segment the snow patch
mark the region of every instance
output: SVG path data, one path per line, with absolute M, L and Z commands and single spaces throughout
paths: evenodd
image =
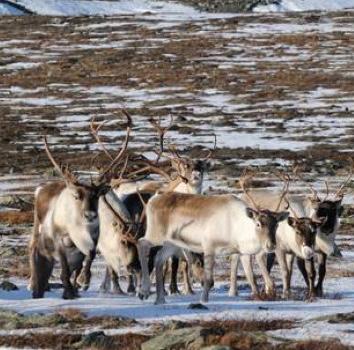
M 282 0 L 279 4 L 265 5 L 266 6 L 261 5 L 254 8 L 254 12 L 281 12 L 304 11 L 318 10 L 327 11 L 333 11 L 351 8 L 354 8 L 354 0 Z

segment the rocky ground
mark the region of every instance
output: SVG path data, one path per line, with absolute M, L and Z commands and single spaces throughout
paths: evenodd
M 249 12 L 253 10 L 256 6 L 261 5 L 277 4 L 281 1 L 277 0 L 181 0 L 180 2 L 194 7 L 198 9 L 203 11 L 214 12 L 218 13 L 219 12 L 237 13 L 244 12 Z

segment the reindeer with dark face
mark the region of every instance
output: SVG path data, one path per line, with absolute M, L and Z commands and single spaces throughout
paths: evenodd
M 326 196 L 321 199 L 316 190 L 311 186 L 312 197 L 308 198 L 304 204 L 304 208 L 309 216 L 315 220 L 322 220 L 316 239 L 315 248 L 318 260 L 318 280 L 315 289 L 316 296 L 321 297 L 323 296 L 323 282 L 325 277 L 327 256 L 333 254 L 335 249 L 335 238 L 339 225 L 339 219 L 343 211 L 342 201 L 345 194 L 345 188 L 352 178 L 353 163 L 351 166 L 351 170 L 347 178 L 337 191 L 330 196 L 328 184 L 326 181 Z M 305 263 L 303 259 L 298 258 L 297 261 L 298 266 L 307 284 L 309 283 L 309 276 L 306 269 L 304 267 Z

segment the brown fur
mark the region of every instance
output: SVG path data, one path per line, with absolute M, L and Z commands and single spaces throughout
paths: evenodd
M 37 215 L 37 217 L 40 223 L 42 223 L 48 211 L 50 202 L 52 199 L 60 194 L 66 186 L 65 182 L 61 181 L 57 181 L 49 184 L 40 189 L 40 190 L 35 200 L 35 215 Z
M 167 216 L 165 215 L 171 212 L 178 213 L 182 215 L 187 215 L 193 217 L 207 217 L 214 213 L 216 209 L 224 205 L 233 200 L 234 196 L 230 195 L 209 196 L 197 195 L 193 195 L 173 192 L 169 192 L 158 196 L 159 200 L 155 202 L 153 197 L 150 203 L 152 211 L 161 213 L 161 216 Z

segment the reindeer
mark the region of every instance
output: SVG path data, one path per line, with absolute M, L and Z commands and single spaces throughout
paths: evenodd
M 222 195 L 208 196 L 168 192 L 161 194 L 157 194 L 147 203 L 147 230 L 145 236 L 139 240 L 138 245 L 139 256 L 142 269 L 142 287 L 139 293 L 140 299 L 148 298 L 150 291 L 150 282 L 148 270 L 148 258 L 151 247 L 163 245 L 162 249 L 157 255 L 155 261 L 157 288 L 156 304 L 161 304 L 165 302 L 163 290 L 163 264 L 172 254 L 180 254 L 182 248 L 190 251 L 204 254 L 204 281 L 201 302 L 208 302 L 209 291 L 213 284 L 213 271 L 216 252 L 221 250 L 228 253 L 251 254 L 255 254 L 263 250 L 269 252 L 275 250 L 275 234 L 278 223 L 286 219 L 289 213 L 285 211 L 277 213 L 266 210 L 261 211 L 250 207 L 242 200 L 233 195 Z
M 71 299 L 78 296 L 76 285 L 71 283 L 70 278 L 73 272 L 81 270 L 84 257 L 89 257 L 83 271 L 84 280 L 87 286 L 91 277 L 90 268 L 95 256 L 99 230 L 98 225 L 98 198 L 108 190 L 107 181 L 107 176 L 119 161 L 128 143 L 131 119 L 128 118 L 127 136 L 123 148 L 107 167 L 100 173 L 97 186 L 91 181 L 90 185 L 80 181 L 66 168 L 61 167 L 55 160 L 49 149 L 46 137 L 44 140 L 46 153 L 54 167 L 64 180 L 48 184 L 37 189 L 35 195 L 34 228 L 30 246 L 30 255 L 31 275 L 30 286 L 34 298 L 41 298 L 48 287 L 48 283 L 56 258 L 61 262 L 61 277 L 64 288 L 63 299 Z
M 321 297 L 323 296 L 323 282 L 325 277 L 327 256 L 335 253 L 335 238 L 339 225 L 339 219 L 343 211 L 342 201 L 345 194 L 345 188 L 352 178 L 353 166 L 353 160 L 350 158 L 351 166 L 348 176 L 338 190 L 331 195 L 327 181 L 325 181 L 326 191 L 326 196 L 321 199 L 318 193 L 311 185 L 310 188 L 312 196 L 303 199 L 302 205 L 308 216 L 315 220 L 320 219 L 322 222 L 319 228 L 316 238 L 315 250 L 317 255 L 318 265 L 318 280 L 315 289 L 316 296 Z M 310 284 L 310 277 L 305 267 L 305 263 L 303 259 L 297 257 L 297 264 L 307 284 Z M 302 180 L 297 167 L 296 174 Z
M 122 293 L 117 276 L 120 265 L 129 270 L 127 263 L 121 263 L 124 259 L 138 268 L 134 272 L 139 281 L 139 269 L 140 265 L 138 257 L 134 250 L 134 240 L 141 238 L 145 230 L 145 220 L 144 205 L 156 191 L 170 191 L 177 190 L 195 193 L 201 191 L 204 172 L 207 167 L 207 162 L 211 152 L 205 159 L 193 162 L 181 157 L 175 149 L 171 150 L 174 156 L 171 160 L 172 166 L 177 173 L 177 177 L 173 179 L 163 168 L 166 164 L 159 161 L 164 150 L 163 141 L 165 133 L 172 125 L 172 118 L 170 126 L 161 127 L 161 121 L 157 122 L 151 118 L 151 123 L 158 132 L 160 143 L 160 150 L 157 154 L 157 159 L 153 162 L 144 158 L 139 162 L 144 166 L 136 171 L 130 172 L 128 178 L 143 173 L 153 173 L 161 175 L 166 181 L 139 181 L 123 180 L 122 177 L 112 181 L 114 196 L 111 195 L 111 204 L 110 208 L 103 204 L 99 210 L 101 223 L 100 228 L 101 232 L 98 247 L 107 262 L 108 268 L 100 290 L 106 291 L 110 288 L 109 275 L 111 275 L 115 293 Z M 179 260 L 175 256 L 172 260 L 172 268 L 170 289 L 171 293 L 177 293 L 177 275 Z M 192 268 L 197 276 L 201 276 L 203 264 L 202 257 L 194 254 L 191 259 L 193 263 Z M 188 264 L 186 262 L 183 270 L 184 280 L 184 293 L 193 293 L 189 276 Z M 121 225 L 113 226 L 115 214 L 112 202 L 115 202 L 118 212 L 124 210 L 124 215 L 119 214 L 122 218 Z M 135 292 L 132 275 L 130 273 L 128 292 Z M 101 143 L 95 128 L 95 139 Z M 131 229 L 128 243 L 126 231 Z M 138 231 L 131 227 L 139 227 Z M 136 159 L 135 164 L 140 161 Z
M 275 294 L 274 283 L 269 274 L 272 264 L 274 260 L 273 256 L 276 256 L 282 272 L 283 288 L 283 298 L 289 298 L 290 294 L 290 286 L 294 256 L 301 258 L 305 261 L 305 267 L 309 277 L 308 294 L 309 299 L 314 296 L 314 261 L 313 263 L 315 241 L 317 232 L 324 219 L 312 219 L 307 216 L 301 205 L 295 198 L 282 197 L 279 193 L 264 190 L 253 193 L 253 200 L 258 206 L 265 207 L 271 207 L 274 203 L 278 203 L 277 210 L 282 209 L 286 209 L 290 210 L 290 215 L 287 220 L 280 223 L 276 233 L 276 246 L 275 253 L 267 254 L 263 252 L 256 254 L 256 259 L 261 271 L 266 287 L 266 293 L 271 296 Z M 251 286 L 253 294 L 258 295 L 258 291 L 253 274 L 250 256 L 244 256 L 242 261 L 246 274 L 247 279 Z M 237 275 L 238 257 L 234 255 L 232 263 L 230 295 L 235 295 L 234 291 L 237 291 Z

